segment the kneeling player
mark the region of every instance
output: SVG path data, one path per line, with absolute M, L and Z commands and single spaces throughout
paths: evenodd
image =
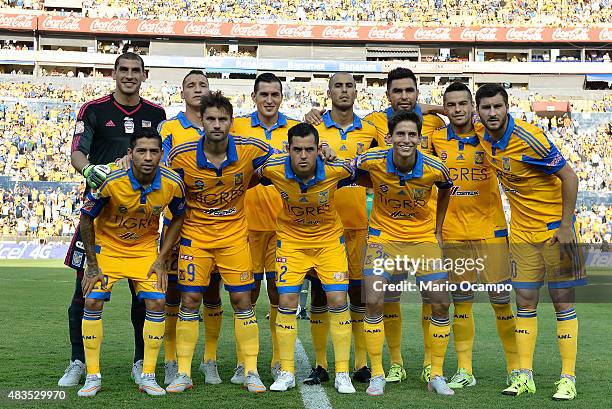
M 338 188 L 351 182 L 353 173 L 348 162 L 332 162 L 325 164 L 318 156 L 319 136 L 317 130 L 310 124 L 298 124 L 288 131 L 289 154 L 272 156 L 257 172 L 263 185 L 273 184 L 280 193 L 283 200 L 283 210 L 277 218 L 276 282 L 279 294 L 279 304 L 276 322 L 281 368 L 280 375 L 270 387 L 271 391 L 283 391 L 295 387 L 294 356 L 297 327 L 296 313 L 299 293 L 306 274 L 312 267 L 317 270 L 326 294 L 330 317 L 330 330 L 334 349 L 336 374 L 335 387 L 341 393 L 355 393 L 348 373 L 352 325 L 347 303 L 348 280 L 348 267 L 343 236 L 343 227 L 334 204 L 334 194 Z
M 78 391 L 78 395 L 87 397 L 96 395 L 101 388 L 101 380 L 99 359 L 103 333 L 101 316 L 104 302 L 110 300 L 112 287 L 119 279 L 128 278 L 135 283 L 137 295 L 146 303 L 146 319 L 143 331 L 145 352 L 140 390 L 151 395 L 164 395 L 165 391 L 155 381 L 155 368 L 159 351 L 164 338 L 165 318 L 164 308 L 167 283 L 166 262 L 173 243 L 177 238 L 181 228 L 185 206 L 185 191 L 183 183 L 175 172 L 158 164 L 161 158 L 161 138 L 157 132 L 147 130 L 133 135 L 128 153 L 132 166 L 127 170 L 121 169 L 111 173 L 96 194 L 88 193 L 88 200 L 82 208 L 80 226 L 87 257 L 87 268 L 82 282 L 83 292 L 86 299 L 82 326 L 87 368 L 87 378 L 84 387 Z M 175 217 L 167 231 L 167 239 L 158 255 L 157 248 L 160 214 L 167 205 Z
M 359 184 L 374 188 L 374 202 L 370 221 L 369 234 L 364 269 L 364 288 L 366 299 L 365 333 L 367 350 L 371 360 L 372 376 L 367 392 L 371 396 L 383 395 L 386 382 L 382 362 L 382 350 L 385 337 L 383 318 L 383 308 L 385 297 L 385 285 L 408 272 L 405 268 L 398 266 L 391 269 L 387 268 L 387 262 L 399 256 L 412 262 L 411 272 L 416 275 L 416 280 L 432 307 L 431 324 L 427 336 L 431 345 L 432 357 L 431 379 L 428 387 L 439 394 L 452 396 L 453 392 L 447 385 L 442 375 L 442 369 L 450 332 L 449 307 L 448 294 L 443 290 L 449 274 L 442 269 L 442 255 L 440 247 L 442 227 L 450 195 L 449 189 L 452 185 L 448 170 L 438 159 L 417 151 L 423 123 L 417 113 L 399 110 L 391 118 L 388 125 L 392 144 L 391 148 L 369 150 L 356 158 L 355 163 L 359 177 Z M 431 208 L 427 206 L 434 184 L 439 190 L 434 224 Z M 421 261 L 420 265 L 414 263 Z

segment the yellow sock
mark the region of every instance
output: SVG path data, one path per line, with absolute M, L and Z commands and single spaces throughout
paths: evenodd
M 533 356 L 536 344 L 538 328 L 537 323 L 537 313 L 535 309 L 519 308 L 517 310 L 515 335 L 516 337 L 517 353 L 518 351 L 520 369 L 533 370 Z
M 279 345 L 279 349 L 278 353 L 280 358 L 281 370 L 293 373 L 295 372 L 294 354 L 295 354 L 295 343 L 297 336 L 297 318 L 296 316 L 297 308 L 286 308 L 279 306 L 278 309 L 278 314 L 275 321 L 276 331 Z
M 236 358 L 237 366 L 240 365 L 244 365 L 244 359 L 242 355 L 242 351 L 240 346 L 238 337 L 237 336 L 235 332 L 234 334 L 235 338 Z M 236 318 L 234 314 L 233 318 L 234 322 L 234 328 L 236 328 Z
M 578 322 L 576 313 L 574 308 L 570 308 L 570 309 L 556 313 L 557 321 L 557 335 L 562 363 L 562 369 L 561 374 L 569 375 L 575 378 L 575 368 L 577 351 L 578 331 Z
M 269 323 L 271 333 L 272 341 L 272 352 L 271 367 L 273 367 L 276 363 L 280 362 L 279 347 L 279 342 L 276 330 L 276 323 L 278 311 L 278 306 L 270 304 L 270 308 Z
M 495 312 L 496 318 L 497 331 L 503 347 L 505 355 L 508 373 L 520 369 L 519 357 L 518 356 L 515 331 L 516 327 L 516 321 L 512 311 L 512 306 L 508 303 L 499 304 L 495 303 L 492 306 Z
M 164 344 L 164 362 L 176 361 L 176 325 L 178 316 L 179 308 L 179 304 L 172 304 L 166 303 L 165 308 L 165 313 L 166 317 L 165 321 Z
M 370 358 L 372 377 L 380 376 L 384 376 L 384 370 L 382 360 L 383 347 L 385 336 L 385 331 L 386 331 L 382 316 L 372 317 L 366 315 L 364 319 L 364 332 L 367 350 L 368 354 Z
M 354 368 L 358 370 L 367 365 L 366 354 L 366 348 L 364 328 L 364 324 L 365 306 L 357 306 L 350 304 L 350 314 L 352 326 L 352 334 L 354 338 Z
M 423 366 L 424 367 L 431 365 L 431 346 L 429 334 L 430 321 L 432 312 L 432 308 L 430 304 L 423 303 L 422 305 L 421 320 L 423 336 L 424 351 Z
M 191 368 L 192 360 L 199 333 L 199 310 L 190 310 L 182 306 L 181 305 L 179 312 L 176 328 L 176 345 L 178 368 L 178 372 L 191 376 Z
M 82 323 L 82 335 L 86 362 L 87 374 L 89 375 L 101 373 L 100 368 L 100 353 L 103 336 L 102 310 L 98 311 L 91 311 L 84 308 Z
M 327 306 L 319 307 L 311 306 L 310 314 L 311 334 L 313 346 L 316 358 L 316 366 L 320 366 L 325 369 L 328 370 L 327 351 L 328 338 L 330 327 L 330 319 Z
M 349 373 L 349 365 L 351 341 L 351 336 L 352 330 L 350 314 L 348 310 L 348 305 L 336 308 L 329 308 L 330 324 L 330 331 L 334 350 L 335 368 L 335 373 L 345 372 Z
M 443 376 L 443 365 L 450 335 L 450 318 L 436 318 L 432 316 L 430 320 L 429 334 L 431 349 L 431 380 L 436 376 Z
M 455 302 L 454 307 L 453 332 L 455 349 L 458 363 L 458 368 L 465 368 L 469 374 L 472 374 L 472 355 L 474 336 L 475 332 L 474 321 L 472 312 L 473 302 Z
M 248 310 L 239 311 L 235 311 L 234 316 L 235 318 L 234 323 L 235 335 L 244 361 L 245 375 L 247 375 L 251 372 L 258 373 L 257 368 L 257 361 L 259 350 L 259 333 L 257 320 L 253 308 L 249 308 Z
M 403 368 L 403 361 L 401 352 L 402 330 L 402 321 L 401 306 L 399 302 L 384 302 L 383 313 L 384 331 L 390 356 L 391 364 L 400 364 Z
M 205 329 L 205 337 L 204 335 L 205 344 L 204 353 L 202 357 L 202 362 L 206 362 L 210 360 L 217 361 L 217 347 L 222 324 L 223 312 L 223 307 L 220 302 L 217 304 L 211 304 L 203 303 L 203 317 Z
M 165 323 L 165 312 L 163 311 L 158 312 L 154 311 L 146 310 L 145 321 L 143 329 L 144 348 L 143 369 L 143 373 L 155 373 L 155 370 L 160 349 L 164 341 Z

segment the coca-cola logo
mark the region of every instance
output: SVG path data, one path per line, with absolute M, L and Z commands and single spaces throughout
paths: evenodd
M 359 27 L 355 26 L 326 26 L 322 32 L 322 37 L 326 39 L 359 39 Z
M 543 28 L 511 28 L 506 34 L 506 39 L 509 41 L 543 41 Z
M 612 29 L 606 28 L 605 28 L 600 31 L 599 38 L 602 41 L 612 41 Z
M 552 37 L 553 41 L 589 41 L 589 29 L 585 28 L 581 28 L 567 29 L 558 28 L 553 31 Z
M 190 22 L 184 27 L 183 31 L 185 35 L 208 36 L 210 37 L 215 36 L 222 36 L 222 23 L 206 23 Z
M 369 30 L 368 35 L 369 39 L 376 40 L 404 40 L 404 29 L 397 27 L 373 27 Z
M 490 27 L 484 27 L 482 28 L 467 28 L 463 29 L 460 35 L 460 39 L 463 41 L 496 41 L 498 28 Z
M 451 28 L 420 28 L 415 31 L 414 38 L 416 40 L 434 40 L 438 41 L 451 40 Z
M 128 24 L 129 20 L 115 19 L 93 19 L 90 24 L 90 31 L 94 32 L 117 33 L 129 33 Z
M 174 34 L 174 22 L 166 21 L 144 20 L 138 24 L 137 29 L 137 33 L 148 34 Z
M 260 24 L 244 25 L 238 23 L 233 25 L 230 34 L 231 36 L 252 37 L 267 37 L 267 29 L 268 25 L 264 24 Z
M 24 29 L 33 30 L 35 27 L 34 22 L 36 17 L 31 15 L 14 15 L 0 14 L 0 27 L 4 28 L 13 29 Z
M 280 25 L 276 32 L 276 37 L 287 38 L 313 38 L 313 26 L 294 26 Z
M 69 31 L 80 31 L 80 25 L 82 18 L 78 17 L 60 17 L 46 16 L 43 20 L 41 26 L 41 30 L 46 30 Z

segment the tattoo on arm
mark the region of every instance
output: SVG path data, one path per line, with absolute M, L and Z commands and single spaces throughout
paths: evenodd
M 80 228 L 81 236 L 85 250 L 87 258 L 87 265 L 93 267 L 97 267 L 97 263 L 95 247 L 95 243 L 94 220 L 90 215 L 82 214 L 80 218 Z M 95 277 L 97 274 L 97 269 L 91 269 L 89 268 L 85 270 L 88 277 Z

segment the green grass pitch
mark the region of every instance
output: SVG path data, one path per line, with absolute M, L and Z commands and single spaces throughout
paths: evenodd
M 230 307 L 226 296 L 224 300 L 226 311 L 219 348 L 219 371 L 225 383 L 218 385 L 206 385 L 197 369 L 203 345 L 198 344 L 194 361 L 194 390 L 178 395 L 154 398 L 141 394 L 129 378 L 133 345 L 132 329 L 129 318 L 129 291 L 124 281 L 114 289 L 112 301 L 104 309 L 104 341 L 101 357 L 103 388 L 97 397 L 85 401 L 76 396 L 77 388 L 66 389 L 66 400 L 50 402 L 46 401 L 16 402 L 6 399 L 9 390 L 58 390 L 56 383 L 68 363 L 70 352 L 67 327 L 67 309 L 73 291 L 74 273 L 61 265 L 59 261 L 1 261 L 0 266 L 0 287 L 2 291 L 0 326 L 2 330 L 0 346 L 0 407 L 133 408 L 151 407 L 170 408 L 200 407 L 229 408 L 303 408 L 304 404 L 298 388 L 286 393 L 267 393 L 255 396 L 228 382 L 235 364 L 235 351 Z M 555 333 L 555 320 L 552 305 L 543 303 L 539 309 L 539 332 L 535 363 L 537 395 L 514 398 L 500 395 L 505 377 L 504 362 L 500 343 L 497 337 L 492 309 L 486 303 L 475 306 L 476 334 L 474 353 L 474 370 L 478 383 L 475 387 L 458 391 L 454 397 L 445 398 L 428 393 L 418 379 L 422 357 L 421 328 L 419 322 L 420 306 L 407 303 L 404 307 L 404 338 L 403 353 L 408 376 L 407 382 L 388 385 L 384 397 L 372 398 L 365 394 L 365 385 L 356 385 L 357 395 L 341 396 L 333 389 L 333 381 L 324 387 L 333 408 L 432 408 L 506 408 L 518 407 L 557 408 L 567 407 L 597 409 L 612 408 L 612 397 L 608 394 L 612 377 L 612 360 L 610 352 L 612 329 L 612 304 L 583 304 L 576 306 L 581 327 L 577 368 L 578 380 L 578 398 L 571 402 L 553 402 L 550 398 L 561 367 Z M 273 383 L 268 368 L 271 352 L 268 323 L 265 317 L 267 306 L 266 296 L 263 292 L 256 310 L 260 325 L 260 342 L 259 369 L 265 385 Z M 314 361 L 307 322 L 298 321 L 300 339 L 312 363 Z M 451 338 L 444 373 L 450 377 L 457 367 Z M 163 381 L 162 357 L 158 367 L 158 381 Z M 332 359 L 330 342 L 330 364 Z

